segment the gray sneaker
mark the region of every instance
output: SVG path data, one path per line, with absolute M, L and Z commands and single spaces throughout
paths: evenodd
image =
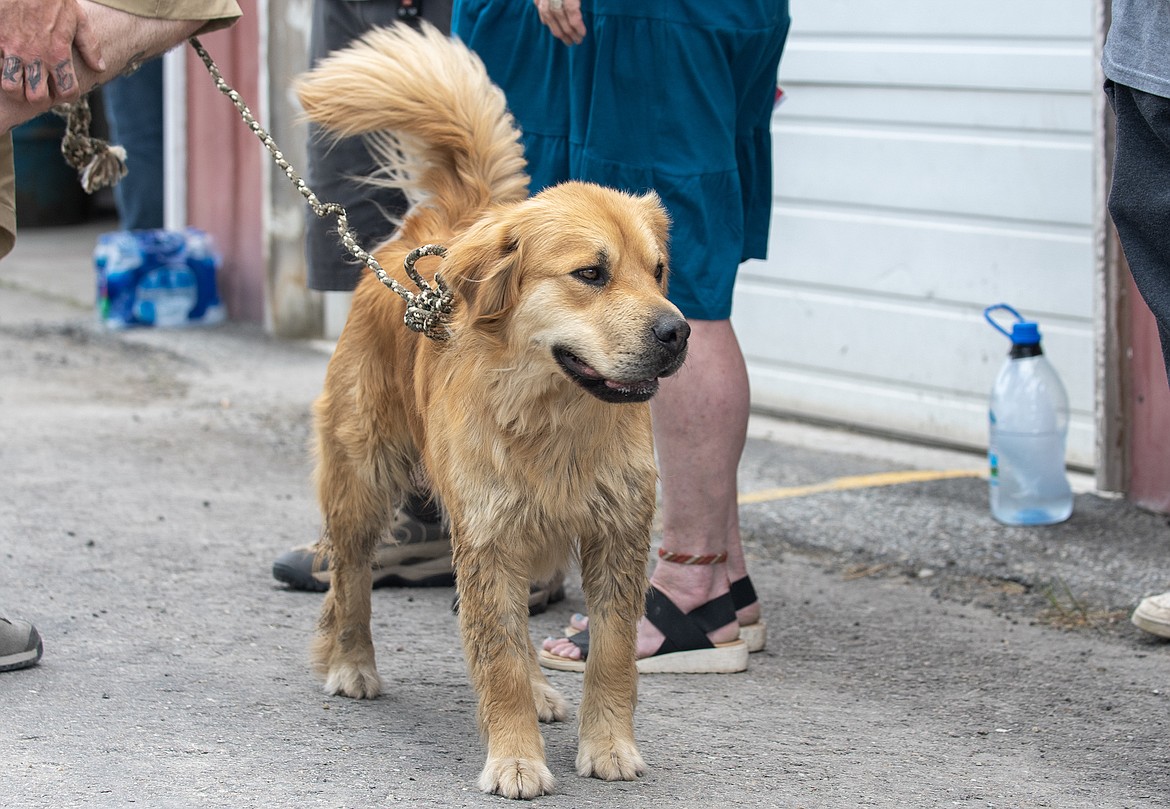
M 0 672 L 14 670 L 34 666 L 40 659 L 43 652 L 43 645 L 40 635 L 32 624 L 26 621 L 10 618 L 0 613 Z
M 551 604 L 558 603 L 565 599 L 564 573 L 558 572 L 549 581 L 539 582 L 531 582 L 530 587 L 528 604 L 529 608 L 529 614 L 533 616 L 544 613 Z
M 399 509 L 389 530 L 395 540 L 378 542 L 372 566 L 373 587 L 395 586 L 420 587 L 452 586 L 454 582 L 450 539 L 443 526 L 440 512 L 422 501 L 413 499 Z M 276 579 L 294 589 L 318 591 L 327 591 L 330 585 L 329 557 L 320 551 L 317 543 L 288 550 L 274 561 L 272 573 Z
M 548 581 L 531 581 L 528 598 L 528 611 L 530 616 L 535 616 L 546 612 L 550 605 L 565 600 L 564 573 L 559 571 Z M 459 613 L 459 597 L 457 593 L 452 602 L 451 609 L 453 613 Z

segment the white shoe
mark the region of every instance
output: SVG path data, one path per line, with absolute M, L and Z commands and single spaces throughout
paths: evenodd
M 1170 591 L 1161 594 L 1150 596 L 1143 599 L 1134 611 L 1131 618 L 1133 624 L 1147 632 L 1165 638 L 1170 638 Z

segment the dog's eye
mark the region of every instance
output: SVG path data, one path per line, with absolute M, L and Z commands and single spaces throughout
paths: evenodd
M 585 283 L 596 286 L 601 286 L 605 284 L 607 280 L 606 274 L 603 268 L 599 266 L 589 266 L 574 271 L 572 275 Z
M 664 263 L 660 261 L 656 266 L 655 273 L 655 278 L 656 282 L 661 283 L 663 280 L 665 273 L 665 267 Z

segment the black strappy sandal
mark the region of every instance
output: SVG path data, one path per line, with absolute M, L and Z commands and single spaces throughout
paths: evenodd
M 744 641 L 750 653 L 762 651 L 766 648 L 767 631 L 765 622 L 762 618 L 754 623 L 740 626 L 740 639 Z M 730 584 L 730 592 L 736 612 L 758 601 L 758 597 L 749 577 L 746 575 L 742 578 Z
M 665 637 L 663 644 L 653 655 L 637 660 L 638 671 L 643 674 L 662 673 L 732 673 L 746 670 L 748 662 L 748 647 L 742 640 L 713 644 L 706 634 L 735 621 L 734 602 L 730 593 L 714 599 L 685 614 L 663 593 L 651 586 L 646 595 L 646 617 Z M 540 664 L 546 668 L 568 671 L 584 671 L 589 645 L 588 628 L 567 638 L 582 651 L 581 659 L 566 658 L 541 650 L 538 655 Z

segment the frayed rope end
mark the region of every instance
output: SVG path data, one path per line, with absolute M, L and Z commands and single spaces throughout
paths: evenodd
M 116 184 L 128 173 L 125 148 L 118 146 L 112 146 L 106 141 L 90 136 L 91 113 L 87 98 L 83 96 L 75 103 L 56 107 L 52 110 L 66 120 L 66 131 L 62 141 L 61 151 L 67 163 L 78 171 L 80 183 L 85 192 L 91 194 L 102 188 Z
M 85 192 L 91 194 L 102 188 L 114 185 L 129 173 L 126 164 L 126 149 L 121 146 L 114 146 L 98 141 L 97 151 L 80 172 L 80 183 Z

